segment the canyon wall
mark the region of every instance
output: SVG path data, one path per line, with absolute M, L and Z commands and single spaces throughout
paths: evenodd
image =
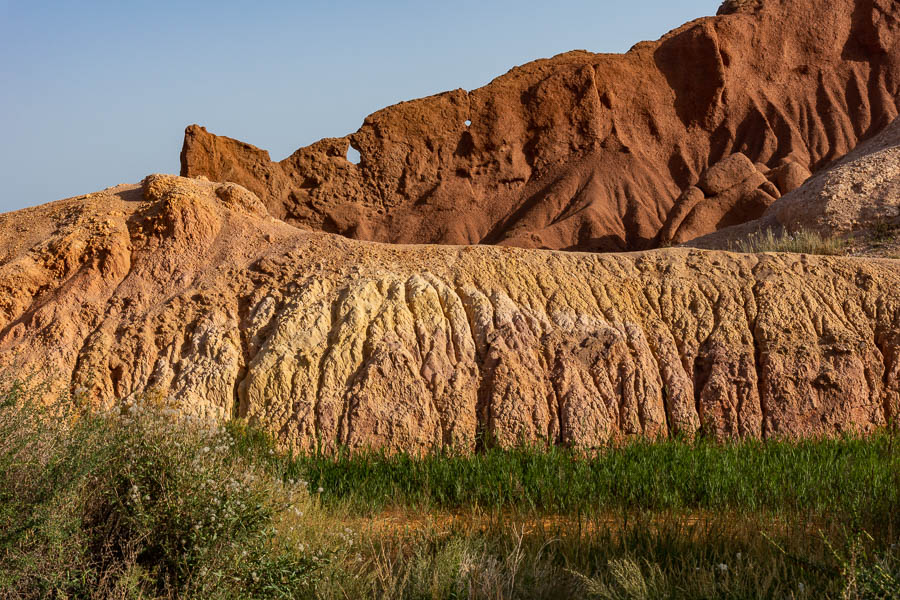
M 296 450 L 375 447 L 416 452 L 540 441 L 589 448 L 635 436 L 655 438 L 702 432 L 720 438 L 808 437 L 877 429 L 900 416 L 900 271 L 897 260 L 781 254 L 741 254 L 687 247 L 646 250 L 677 243 L 723 249 L 761 229 L 813 229 L 826 235 L 890 228 L 900 222 L 900 119 L 900 4 L 892 0 L 728 0 L 714 17 L 699 19 L 621 56 L 573 52 L 519 67 L 477 91 L 460 90 L 397 105 L 370 115 L 356 134 L 315 143 L 276 163 L 261 149 L 190 126 L 185 136 L 181 177 L 154 174 L 143 181 L 0 216 L 0 375 L 47 383 L 47 398 L 66 393 L 101 408 L 160 398 L 182 411 L 213 419 L 248 418 Z M 358 165 L 346 160 L 350 145 L 361 152 Z

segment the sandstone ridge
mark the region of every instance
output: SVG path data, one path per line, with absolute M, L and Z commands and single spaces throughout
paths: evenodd
M 680 242 L 761 216 L 779 196 L 792 191 L 806 178 L 878 132 L 897 116 L 900 87 L 900 4 L 892 0 L 729 0 L 716 16 L 692 21 L 654 42 L 640 43 L 625 55 L 606 55 L 577 51 L 518 67 L 476 91 L 458 90 L 386 108 L 368 117 L 358 131 L 346 137 L 321 140 L 276 163 L 267 152 L 194 126 L 187 128 L 182 155 L 182 174 L 238 183 L 257 194 L 274 217 L 311 230 L 331 232 L 358 239 L 398 243 L 495 244 L 539 248 L 607 251 L 648 248 L 660 243 Z M 737 189 L 702 190 L 701 175 L 740 152 L 756 169 L 741 181 L 726 181 Z M 359 165 L 346 160 L 349 145 L 361 152 Z
M 0 216 L 0 364 L 11 369 L 57 373 L 55 391 L 68 390 L 105 406 L 150 392 L 174 399 L 187 412 L 218 418 L 241 416 L 267 427 L 286 446 L 307 450 L 317 444 L 423 451 L 443 446 L 471 449 L 489 439 L 504 445 L 536 440 L 590 447 L 634 435 L 660 436 L 704 430 L 723 438 L 832 435 L 850 429 L 868 431 L 897 416 L 900 403 L 900 272 L 895 261 L 673 249 L 627 254 L 581 254 L 498 247 L 385 245 L 302 231 L 272 217 L 257 196 L 239 186 L 155 174 L 138 186 L 123 186 Z

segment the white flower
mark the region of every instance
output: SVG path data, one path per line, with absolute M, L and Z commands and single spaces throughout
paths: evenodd
M 728 571 L 728 565 L 723 563 L 721 563 L 717 565 L 717 569 L 722 573 L 724 573 Z
M 318 487 L 318 493 L 320 493 L 320 494 L 324 492 L 324 489 L 322 487 Z

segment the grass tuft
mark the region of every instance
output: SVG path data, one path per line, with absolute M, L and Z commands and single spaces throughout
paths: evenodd
M 836 237 L 827 237 L 811 230 L 800 230 L 794 233 L 776 234 L 772 229 L 768 229 L 763 232 L 756 232 L 749 235 L 746 239 L 731 245 L 730 250 L 737 252 L 751 253 L 777 252 L 822 255 L 842 255 L 846 253 L 847 247 L 846 240 Z

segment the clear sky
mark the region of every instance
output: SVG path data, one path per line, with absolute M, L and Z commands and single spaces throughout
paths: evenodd
M 199 0 L 0 0 L 0 212 L 98 190 L 122 182 L 136 182 L 151 172 L 177 172 L 184 126 L 197 122 L 213 132 L 243 140 L 268 150 L 274 159 L 282 159 L 297 148 L 328 136 L 342 136 L 357 130 L 366 115 L 393 103 L 457 88 L 475 89 L 520 63 L 574 49 L 622 53 L 640 40 L 653 39 L 693 18 L 716 13 L 720 0 L 459 0 L 439 3 L 427 0 L 257 1 Z

